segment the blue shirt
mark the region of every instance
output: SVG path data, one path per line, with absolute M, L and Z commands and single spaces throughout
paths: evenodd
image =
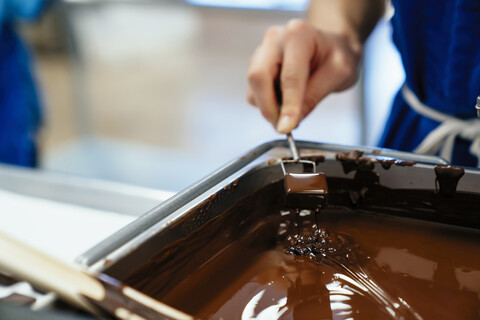
M 480 91 L 480 0 L 392 0 L 395 10 L 392 20 L 394 42 L 401 54 L 406 76 L 406 83 L 423 103 L 439 111 L 464 119 L 476 117 L 475 103 Z M 411 151 L 417 147 L 429 132 L 437 127 L 439 123 L 418 114 L 409 107 L 399 92 L 396 97 L 383 135 L 379 143 L 380 146 L 402 150 Z M 470 141 L 457 138 L 452 163 L 469 166 L 475 166 L 478 160 L 468 152 Z
M 39 100 L 31 70 L 30 59 L 27 51 L 14 31 L 14 23 L 20 19 L 33 19 L 39 14 L 46 4 L 45 0 L 0 0 L 0 162 L 25 166 L 36 166 L 36 158 L 35 138 L 41 121 Z

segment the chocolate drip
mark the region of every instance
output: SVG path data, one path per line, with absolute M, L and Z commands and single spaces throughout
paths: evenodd
M 378 161 L 385 170 L 386 170 L 390 169 L 393 164 L 396 163 L 396 159 L 379 159 Z
M 460 179 L 465 173 L 464 169 L 460 167 L 440 165 L 437 165 L 434 170 L 435 170 L 436 178 L 435 182 L 438 189 L 439 194 L 445 196 L 453 196 L 456 192 L 457 185 Z

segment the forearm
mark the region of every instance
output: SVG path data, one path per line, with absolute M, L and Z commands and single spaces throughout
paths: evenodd
M 311 0 L 308 12 L 308 19 L 311 24 L 322 31 L 334 33 L 340 35 L 345 36 L 354 48 L 360 49 L 362 45 L 377 23 L 384 13 L 385 7 L 385 0 Z

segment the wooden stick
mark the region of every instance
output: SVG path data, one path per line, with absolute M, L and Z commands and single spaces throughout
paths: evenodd
M 36 250 L 0 232 L 0 268 L 19 280 L 25 280 L 42 290 L 54 292 L 64 300 L 97 316 L 107 313 L 113 315 L 119 319 L 193 319 L 193 317 L 158 301 L 130 287 L 123 285 L 119 281 L 102 274 L 94 277 L 78 269 L 74 266 L 59 261 Z

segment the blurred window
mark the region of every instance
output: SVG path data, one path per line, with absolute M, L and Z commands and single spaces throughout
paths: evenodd
M 232 0 L 228 1 L 218 0 L 187 0 L 187 2 L 195 5 L 217 7 L 239 8 L 248 9 L 274 9 L 279 10 L 300 11 L 304 11 L 309 0 Z

